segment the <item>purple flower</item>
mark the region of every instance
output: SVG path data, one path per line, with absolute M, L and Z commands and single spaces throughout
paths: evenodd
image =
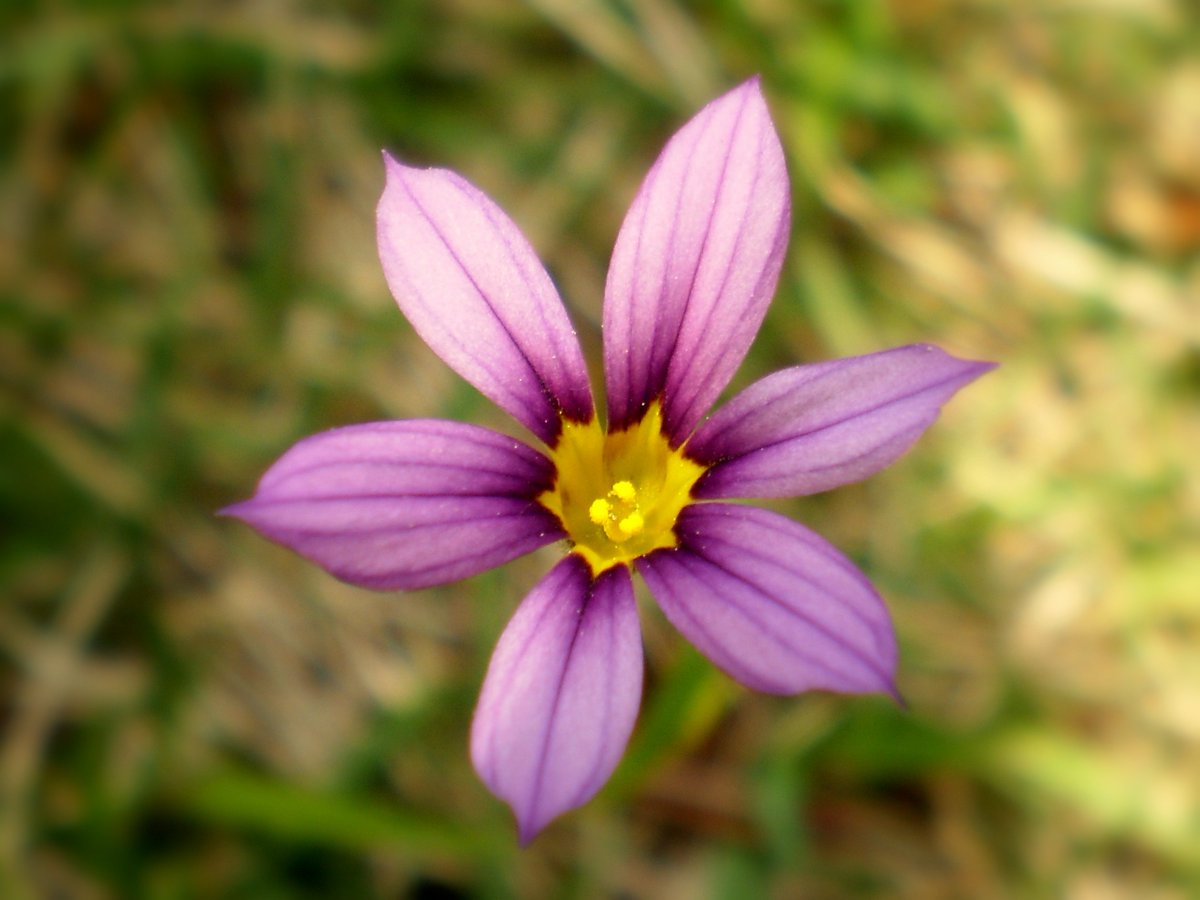
M 668 619 L 719 667 L 748 687 L 783 695 L 809 690 L 894 693 L 896 643 L 885 605 L 864 574 L 813 531 L 770 511 L 715 500 L 806 495 L 856 481 L 884 468 L 908 449 L 953 393 L 992 367 L 920 345 L 780 371 L 752 385 L 703 420 L 750 346 L 775 288 L 790 228 L 789 188 L 782 151 L 756 78 L 710 103 L 671 139 L 641 186 L 618 236 L 606 287 L 603 326 L 608 428 L 598 423 L 581 348 L 552 282 L 521 232 L 489 198 L 451 171 L 405 167 L 386 155 L 387 183 L 378 208 L 378 244 L 385 275 L 399 306 L 428 345 L 463 377 L 525 425 L 541 441 L 538 448 L 481 427 L 433 419 L 347 426 L 302 440 L 269 469 L 253 498 L 226 510 L 346 581 L 376 589 L 414 589 L 464 578 L 560 540 L 569 550 L 521 603 L 494 650 L 470 736 L 472 761 L 489 788 L 512 806 L 525 843 L 558 814 L 587 802 L 611 775 L 631 734 L 640 701 L 643 661 L 631 573 L 637 569 Z

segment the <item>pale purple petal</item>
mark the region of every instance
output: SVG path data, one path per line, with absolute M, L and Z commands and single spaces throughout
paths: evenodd
M 517 818 L 521 842 L 526 844 L 553 818 L 588 801 L 608 779 L 620 759 L 633 728 L 640 701 L 643 665 L 639 626 L 629 570 L 622 565 L 605 571 L 593 582 L 588 565 L 574 553 L 561 561 L 526 597 L 507 626 L 492 656 L 472 726 L 471 756 L 478 773 L 491 790 L 511 806 Z
M 441 420 L 411 420 L 354 425 L 314 435 L 293 446 L 265 473 L 253 498 L 222 510 L 247 522 L 267 537 L 302 554 L 342 580 L 374 589 L 413 589 L 456 580 L 497 566 L 565 536 L 557 519 L 533 499 L 553 483 L 553 466 L 547 458 L 518 440 L 480 427 Z
M 387 181 L 377 211 L 378 248 L 387 282 L 400 308 L 427 344 L 453 369 L 550 445 L 558 435 L 562 416 L 575 421 L 590 421 L 593 407 L 586 367 L 578 341 L 552 282 L 518 227 L 485 195 L 453 171 L 406 167 L 385 154 Z
M 765 692 L 787 694 L 813 689 L 843 692 L 887 692 L 895 696 L 893 681 L 897 653 L 893 629 L 884 603 L 864 575 L 833 546 L 806 528 L 774 512 L 733 504 L 703 503 L 685 507 L 677 523 L 678 548 L 653 552 L 635 563 L 665 615 L 707 658 L 744 685 Z
M 603 327 L 610 428 L 617 431 L 639 420 L 652 400 L 663 397 L 665 429 L 675 445 L 681 443 L 723 389 L 744 356 L 764 316 L 779 276 L 790 225 L 789 187 L 783 153 L 756 78 L 708 104 L 670 140 L 643 183 L 625 219 L 616 242 L 606 286 Z
M 958 390 L 995 366 L 991 363 L 961 360 L 929 345 L 912 345 L 869 355 L 785 369 L 754 383 L 715 413 L 687 443 L 687 455 L 711 467 L 692 490 L 697 498 L 785 497 L 812 494 L 866 478 L 896 461 L 936 418 L 942 405 Z

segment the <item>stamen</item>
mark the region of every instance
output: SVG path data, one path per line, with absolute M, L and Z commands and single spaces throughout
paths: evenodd
M 627 565 L 653 551 L 678 546 L 673 526 L 681 512 L 691 501 L 690 490 L 706 469 L 671 447 L 663 431 L 661 408 L 654 402 L 641 421 L 622 431 L 606 434 L 596 419 L 583 423 L 564 420 L 562 433 L 552 455 L 556 471 L 555 485 L 537 498 L 540 504 L 559 519 L 567 533 L 571 548 L 587 562 L 594 576 L 618 565 Z
M 620 531 L 625 537 L 630 537 L 639 533 L 643 530 L 645 522 L 640 512 L 634 511 L 625 518 L 618 522 L 618 527 Z
M 634 500 L 637 494 L 636 489 L 630 481 L 626 480 L 622 480 L 615 483 L 612 488 L 611 493 L 620 500 L 626 502 L 630 502 Z
M 602 498 L 598 498 L 592 502 L 589 508 L 589 517 L 592 523 L 599 525 L 603 525 L 608 522 L 611 511 L 611 506 L 608 501 Z

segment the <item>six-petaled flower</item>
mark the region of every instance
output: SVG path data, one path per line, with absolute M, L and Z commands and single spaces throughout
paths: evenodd
M 515 810 L 522 841 L 529 841 L 551 818 L 590 799 L 612 773 L 632 732 L 640 701 L 643 658 L 631 575 L 636 569 L 667 618 L 720 668 L 751 689 L 788 694 L 812 689 L 894 693 L 896 645 L 887 610 L 869 581 L 846 557 L 810 530 L 778 514 L 722 500 L 802 496 L 859 480 L 885 467 L 908 449 L 951 395 L 991 367 L 921 345 L 782 370 L 751 385 L 704 419 L 749 348 L 775 288 L 790 229 L 789 188 L 782 149 L 755 79 L 710 103 L 670 140 L 640 188 L 618 235 L 604 295 L 603 332 L 607 425 L 598 418 L 580 346 L 552 282 L 518 228 L 483 194 L 452 171 L 409 168 L 386 156 L 387 183 L 378 208 L 378 247 L 389 288 L 416 331 L 444 361 L 537 436 L 538 447 L 481 427 L 441 420 L 394 421 L 345 427 L 302 440 L 268 470 L 253 498 L 227 510 L 346 581 L 376 589 L 414 589 L 464 578 L 553 542 L 564 542 L 568 552 L 522 601 L 495 648 L 473 722 L 470 755 L 484 782 Z

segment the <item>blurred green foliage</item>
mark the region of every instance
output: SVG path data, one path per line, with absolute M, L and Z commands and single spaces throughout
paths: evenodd
M 3 898 L 564 897 L 1191 897 L 1200 887 L 1200 500 L 1195 453 L 1200 437 L 1200 18 L 1186 0 L 715 0 L 450 0 L 444 3 L 9 0 L 0 6 L 0 871 Z M 648 681 L 642 717 L 625 761 L 602 796 L 519 851 L 506 810 L 477 783 L 465 755 L 470 713 L 495 636 L 552 551 L 460 585 L 399 597 L 344 587 L 213 511 L 252 492 L 258 474 L 297 437 L 337 424 L 427 414 L 510 427 L 420 344 L 390 301 L 374 254 L 373 207 L 383 182 L 378 150 L 459 170 L 498 200 L 533 240 L 559 284 L 594 361 L 606 257 L 628 201 L 665 138 L 708 98 L 760 72 L 792 166 L 796 230 L 779 295 L 737 385 L 780 365 L 926 340 L 1003 366 L 961 396 L 908 459 L 867 484 L 781 506 L 848 550 L 880 586 L 898 620 L 904 710 L 877 698 L 753 696 L 711 669 L 645 604 Z

